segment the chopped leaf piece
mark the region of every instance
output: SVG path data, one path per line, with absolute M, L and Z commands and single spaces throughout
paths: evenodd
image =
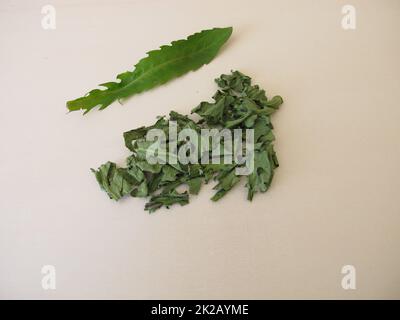
M 200 177 L 196 177 L 198 178 L 194 178 L 187 181 L 187 183 L 189 187 L 189 193 L 192 194 L 196 195 L 199 193 L 201 186 L 202 182 L 202 178 Z
M 105 164 L 100 166 L 98 170 L 91 169 L 94 173 L 98 182 L 104 191 L 105 190 L 111 199 L 118 200 L 131 192 L 133 188 L 138 182 L 134 177 L 129 174 L 127 169 L 121 168 L 117 168 L 115 164 L 116 163 L 108 162 Z
M 167 206 L 165 207 L 168 208 L 173 204 L 177 204 L 184 205 L 188 204 L 189 200 L 188 202 L 189 197 L 187 193 L 187 192 L 180 194 L 175 191 L 172 192 L 167 194 L 163 194 L 157 195 L 152 197 L 149 202 L 145 205 L 145 210 L 147 210 L 151 213 L 163 206 Z

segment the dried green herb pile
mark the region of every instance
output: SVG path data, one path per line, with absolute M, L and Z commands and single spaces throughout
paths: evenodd
M 144 209 L 153 212 L 164 206 L 168 208 L 174 204 L 186 205 L 189 201 L 189 194 L 198 194 L 203 183 L 207 183 L 212 180 L 217 182 L 214 188 L 216 192 L 211 199 L 216 202 L 227 193 L 242 179 L 247 179 L 246 187 L 248 200 L 252 200 L 255 193 L 260 192 L 266 192 L 271 184 L 275 170 L 278 166 L 278 162 L 273 146 L 274 136 L 272 131 L 271 116 L 283 102 L 282 98 L 278 95 L 269 100 L 264 91 L 256 85 L 251 85 L 251 78 L 237 71 L 227 75 L 222 75 L 215 80 L 219 88 L 213 97 L 214 102 L 202 102 L 191 111 L 199 116 L 200 120 L 193 120 L 186 116 L 173 111 L 169 112 L 169 118 L 161 117 L 151 126 L 138 128 L 124 133 L 125 145 L 132 153 L 126 160 L 126 168 L 118 167 L 114 162 L 108 162 L 102 165 L 96 170 L 92 169 L 101 188 L 108 194 L 111 199 L 118 200 L 125 196 L 140 197 L 150 197 Z M 169 121 L 176 122 L 178 131 L 187 128 L 193 129 L 200 133 L 201 129 L 209 128 L 248 129 L 254 129 L 254 170 L 249 176 L 236 176 L 235 169 L 243 164 L 224 164 L 222 160 L 220 164 L 203 164 L 199 159 L 198 163 L 180 164 L 161 163 L 151 164 L 146 160 L 146 152 L 153 142 L 146 141 L 146 135 L 149 130 L 156 128 L 164 131 L 168 146 L 169 138 Z M 199 151 L 199 158 L 203 155 Z

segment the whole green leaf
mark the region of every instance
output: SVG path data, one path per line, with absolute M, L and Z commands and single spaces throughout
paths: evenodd
M 216 28 L 199 32 L 194 34 L 183 40 L 174 41 L 169 45 L 161 46 L 160 49 L 148 52 L 148 56 L 140 60 L 135 66 L 135 70 L 125 72 L 118 75 L 119 82 L 108 82 L 99 85 L 106 88 L 104 90 L 94 89 L 84 96 L 67 102 L 67 107 L 70 111 L 83 110 L 85 114 L 98 105 L 101 111 L 115 101 L 150 89 L 165 83 L 190 71 L 196 70 L 205 64 L 208 64 L 216 55 L 221 47 L 229 38 L 232 32 L 232 27 L 226 28 Z

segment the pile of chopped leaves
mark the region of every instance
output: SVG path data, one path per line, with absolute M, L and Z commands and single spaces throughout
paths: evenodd
M 92 169 L 100 186 L 108 194 L 111 199 L 118 200 L 127 195 L 134 197 L 150 197 L 149 201 L 145 206 L 145 210 L 153 212 L 164 206 L 168 208 L 174 204 L 186 205 L 189 201 L 189 194 L 198 194 L 202 184 L 213 180 L 217 182 L 214 188 L 216 192 L 211 199 L 216 202 L 231 190 L 242 178 L 247 179 L 246 187 L 248 191 L 247 199 L 251 201 L 256 192 L 266 192 L 271 184 L 275 170 L 278 166 L 278 162 L 273 146 L 274 137 L 270 117 L 279 107 L 283 102 L 281 96 L 276 96 L 271 99 L 267 98 L 265 92 L 256 85 L 251 85 L 251 78 L 235 70 L 229 75 L 222 75 L 215 80 L 219 88 L 213 97 L 214 102 L 203 102 L 191 111 L 201 117 L 197 121 L 171 110 L 169 118 L 161 117 L 151 126 L 138 128 L 124 133 L 125 145 L 133 153 L 126 159 L 126 167 L 117 167 L 116 163 L 108 162 L 102 165 L 96 170 Z M 197 163 L 181 164 L 162 163 L 150 164 L 146 159 L 146 151 L 150 145 L 146 138 L 147 132 L 151 129 L 160 129 L 164 131 L 168 146 L 169 121 L 176 122 L 178 131 L 187 128 L 193 129 L 200 133 L 201 129 L 223 128 L 234 129 L 254 129 L 254 170 L 248 176 L 237 176 L 234 169 L 243 164 L 232 163 L 228 164 L 203 163 L 200 159 Z

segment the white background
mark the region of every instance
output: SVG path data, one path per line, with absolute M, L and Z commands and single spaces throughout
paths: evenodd
M 310 0 L 294 1 L 76 1 L 22 1 L 0 0 L 0 298 L 56 299 L 61 298 L 257 298 L 400 298 L 400 198 L 400 86 L 399 1 L 315 1 Z M 280 93 L 286 102 L 273 118 L 277 140 L 275 146 L 281 164 L 269 191 L 248 202 L 243 184 L 217 203 L 210 202 L 211 186 L 204 188 L 187 206 L 159 211 L 151 216 L 143 211 L 145 200 L 129 198 L 116 204 L 101 191 L 89 169 L 109 160 L 122 164 L 128 153 L 123 144 L 122 132 L 153 123 L 156 116 L 166 114 L 171 110 L 187 113 L 202 100 L 209 100 L 216 89 L 213 79 L 235 68 L 251 76 L 270 96 Z M 216 27 L 234 26 L 232 38 L 213 62 L 166 85 L 130 99 L 122 106 L 117 103 L 100 112 L 94 111 L 83 117 L 79 112 L 67 114 L 65 102 L 83 95 L 100 83 L 113 80 L 118 73 L 128 70 L 148 51 L 201 30 Z M 341 267 L 348 264 L 355 265 L 357 273 L 357 289 L 345 291 L 341 286 Z M 56 266 L 57 289 L 45 291 L 41 286 L 41 267 L 48 264 Z M 353 4 L 357 11 L 357 29 L 345 31 L 341 26 L 343 4 Z M 43 30 L 41 8 L 47 4 L 54 5 L 57 13 L 57 30 Z

